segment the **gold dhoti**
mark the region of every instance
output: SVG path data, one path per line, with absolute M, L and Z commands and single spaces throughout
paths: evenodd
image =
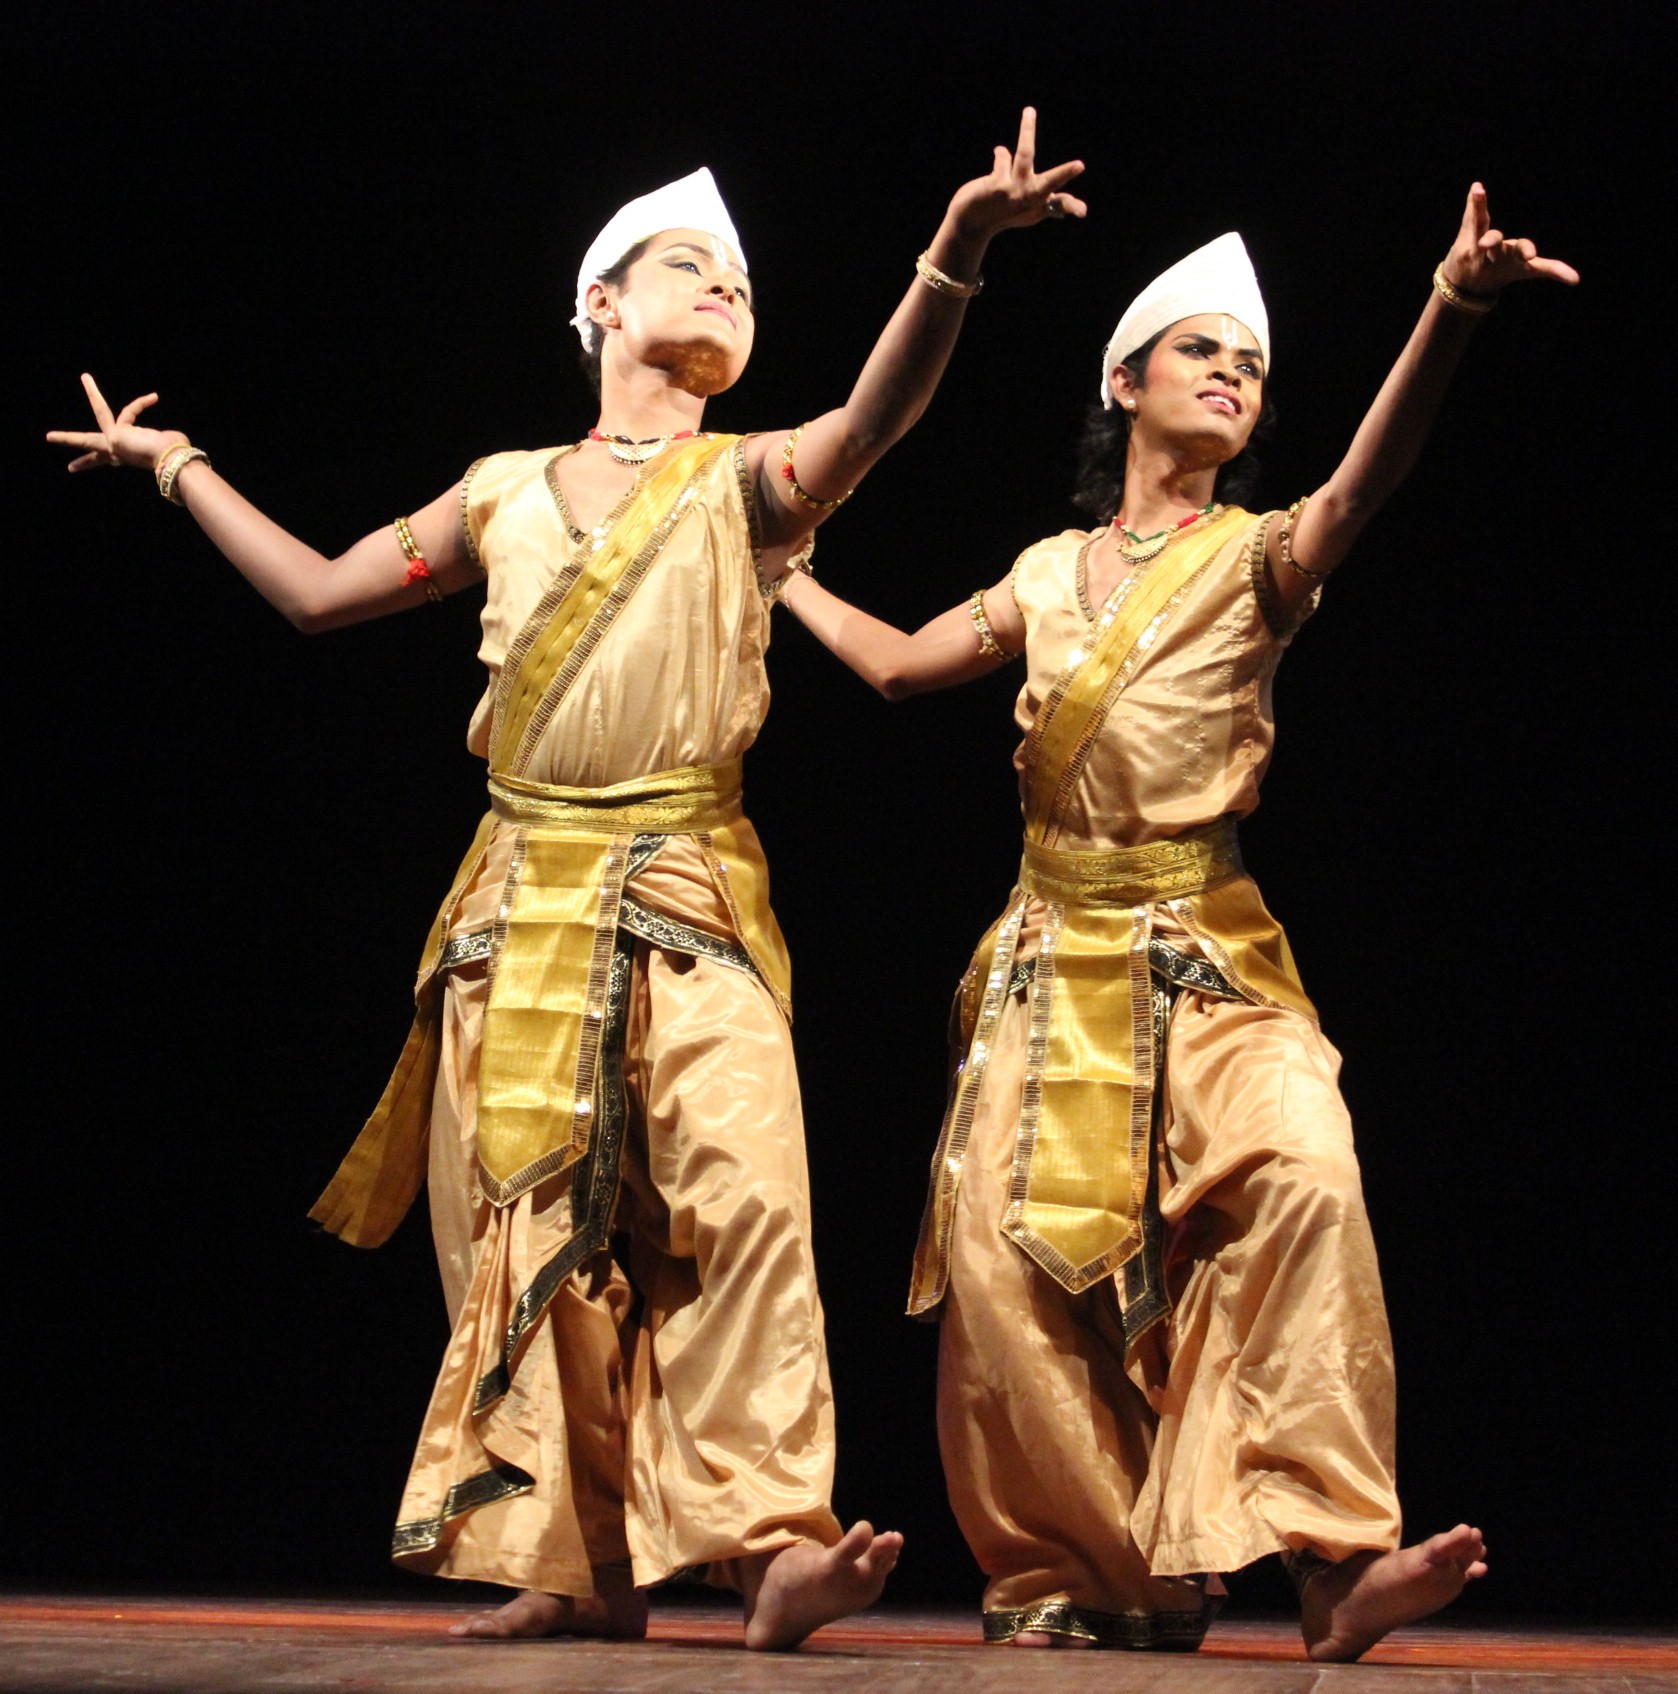
M 414 1029 L 383 1098 L 312 1214 L 348 1242 L 373 1247 L 389 1235 L 426 1179 L 453 1330 L 419 1442 L 392 1549 L 399 1563 L 430 1572 L 586 1596 L 596 1568 L 629 1560 L 641 1585 L 694 1565 L 735 1581 L 730 1562 L 807 1539 L 832 1542 L 833 1413 L 813 1267 L 799 1096 L 788 1031 L 790 974 L 756 837 L 740 808 L 740 760 L 764 718 L 770 590 L 759 570 L 753 486 L 739 437 L 677 443 L 648 463 L 613 512 L 586 532 L 576 528 L 556 471 L 566 451 L 495 455 L 469 472 L 462 492 L 468 539 L 488 572 L 481 652 L 491 676 L 468 740 L 489 762 L 492 806 L 435 921 L 421 962 Z
M 933 1172 L 910 1310 L 942 1313 L 938 1422 L 947 1480 L 960 1525 L 986 1574 L 986 1638 L 1042 1629 L 1125 1646 L 1194 1645 L 1207 1624 L 1202 1579 L 1277 1551 L 1330 1558 L 1397 1545 L 1391 1345 L 1338 1070 L 1279 927 L 1242 870 L 1233 824 L 1253 808 L 1271 738 L 1269 682 L 1291 631 L 1266 592 L 1266 519 L 1229 509 L 1123 578 L 1098 613 L 1081 594 L 1091 536 L 1073 531 L 1027 551 L 1012 578 L 1027 631 L 1028 678 L 1019 706 L 1026 843 L 1019 888 L 976 956 L 957 1006 L 959 1066 Z
M 1347 1115 L 1337 1091 L 1338 1054 L 1304 1015 L 1182 990 L 1172 1015 L 1162 1081 L 1160 1198 L 1172 1314 L 1128 1349 L 1115 1280 L 1072 1294 L 1004 1237 L 1030 1028 L 1024 993 L 1012 994 L 1000 1020 L 971 1130 L 950 1243 L 939 1374 L 939 1437 L 955 1514 L 989 1581 L 984 1603 L 993 1636 L 1035 1626 L 1140 1646 L 1194 1640 L 1205 1626 L 1196 1575 L 1236 1569 L 1269 1552 L 1308 1550 L 1329 1558 L 1398 1544 L 1399 1512 L 1393 1485 L 1393 1360 Z
M 833 1467 L 833 1412 L 810 1242 L 809 1202 L 798 1089 L 786 1019 L 729 934 L 729 914 L 694 837 L 675 836 L 624 890 L 641 925 L 685 932 L 694 954 L 619 930 L 617 983 L 601 1059 L 623 1079 L 622 1117 L 603 1113 L 612 1173 L 585 1162 L 498 1207 L 480 1196 L 477 1140 L 477 1065 L 488 985 L 483 964 L 450 970 L 443 998 L 440 1065 L 431 1118 L 430 1189 L 433 1224 L 454 1332 L 426 1417 L 396 1532 L 398 1562 L 427 1572 L 581 1595 L 593 1591 L 592 1568 L 629 1559 L 641 1586 L 703 1564 L 718 1581 L 736 1580 L 728 1561 L 809 1539 L 831 1544 L 840 1531 L 828 1505 Z M 615 1173 L 621 1180 L 614 1221 L 627 1240 L 622 1265 L 598 1245 L 550 1289 L 498 1394 L 484 1389 L 497 1379 L 522 1300 L 575 1253 L 585 1212 Z

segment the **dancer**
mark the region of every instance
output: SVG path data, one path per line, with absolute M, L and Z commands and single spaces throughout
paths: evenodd
M 182 435 L 139 425 L 152 394 L 114 414 L 85 376 L 99 430 L 48 436 L 81 452 L 69 467 L 144 466 L 264 596 L 306 630 L 404 609 L 487 580 L 481 652 L 490 674 L 468 741 L 489 762 L 492 803 L 433 926 L 421 965 L 416 1023 L 383 1100 L 311 1215 L 348 1242 L 373 1247 L 390 1235 L 426 1176 L 453 1331 L 404 1496 L 393 1556 L 409 1568 L 522 1589 L 509 1603 L 454 1627 L 467 1635 L 644 1634 L 646 1586 L 695 1566 L 744 1592 L 747 1646 L 781 1648 L 877 1597 L 902 1542 L 861 1522 L 843 1536 L 831 1510 L 833 1412 L 813 1265 L 799 1095 L 787 1029 L 789 973 L 757 840 L 740 807 L 740 760 L 765 715 L 769 608 L 818 525 L 917 418 L 934 392 L 996 233 L 1085 209 L 1065 188 L 1082 165 L 1034 169 L 1035 113 L 1026 110 L 1015 151 L 997 148 L 991 174 L 962 186 L 846 403 L 801 428 L 739 438 L 700 432 L 705 401 L 738 380 L 752 346 L 755 315 L 741 242 L 706 170 L 625 205 L 588 249 L 578 280 L 576 326 L 601 397 L 598 424 L 577 447 L 491 455 L 445 494 L 329 561 L 251 507 Z
M 985 1638 L 1025 1645 L 1197 1646 L 1217 1575 L 1280 1552 L 1301 1593 L 1303 1636 L 1313 1659 L 1355 1659 L 1391 1628 L 1437 1609 L 1486 1570 L 1483 1536 L 1468 1524 L 1403 1548 L 1393 1474 L 1393 1357 L 1338 1069 L 1282 935 L 1241 866 L 1235 821 L 1253 811 L 1273 741 L 1270 682 L 1283 650 L 1359 532 L 1412 466 L 1471 331 L 1510 282 L 1577 275 L 1493 228 L 1478 184 L 1416 328 L 1332 478 L 1286 511 L 1255 515 L 1234 504 L 1271 369 L 1267 315 L 1240 237 L 1226 234 L 1161 275 L 1127 309 L 1107 349 L 1083 458 L 1080 500 L 1102 523 L 1031 546 L 1002 581 L 907 636 L 800 577 L 787 604 L 825 644 L 890 698 L 983 675 L 1023 651 L 1028 672 L 1018 708 L 1025 845 L 1018 887 L 972 959 L 952 1017 L 959 1067 L 932 1172 L 909 1309 L 942 1316 L 938 1425 L 951 1500 L 985 1574 Z

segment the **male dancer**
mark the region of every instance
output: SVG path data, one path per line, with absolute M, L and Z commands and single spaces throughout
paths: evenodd
M 1471 332 L 1509 283 L 1577 274 L 1494 229 L 1477 183 L 1413 334 L 1332 477 L 1285 513 L 1242 510 L 1242 456 L 1263 409 L 1271 365 L 1267 314 L 1241 240 L 1228 234 L 1170 268 L 1128 306 L 1102 359 L 1100 409 L 1086 433 L 1079 501 L 1101 521 L 1033 545 L 1003 580 L 908 636 L 801 578 L 787 604 L 843 660 L 890 697 L 969 680 L 1024 652 L 1027 674 L 1017 712 L 1026 842 L 1018 886 L 977 951 L 958 998 L 960 1070 L 936 1153 L 910 1308 L 942 1315 L 938 1424 L 953 1508 L 988 1579 L 986 1639 L 1026 1645 L 1196 1646 L 1206 1629 L 1208 1577 L 1280 1552 L 1300 1588 L 1304 1639 L 1314 1659 L 1354 1659 L 1394 1626 L 1435 1611 L 1486 1570 L 1483 1536 L 1467 1524 L 1403 1548 L 1393 1474 L 1393 1356 L 1338 1068 L 1280 929 L 1242 868 L 1235 823 L 1254 809 L 1274 738 L 1270 684 L 1283 650 L 1359 532 L 1413 465 Z
M 70 468 L 145 466 L 262 594 L 305 630 L 397 611 L 487 580 L 481 652 L 490 674 L 469 742 L 489 762 L 491 808 L 437 917 L 421 965 L 415 1026 L 383 1100 L 312 1215 L 352 1244 L 384 1241 L 427 1176 L 453 1330 L 403 1500 L 394 1553 L 408 1567 L 520 1588 L 509 1604 L 456 1626 L 465 1635 L 643 1634 L 646 1586 L 693 1566 L 744 1591 L 747 1646 L 781 1648 L 878 1596 L 901 1542 L 860 1522 L 843 1536 L 830 1508 L 833 1416 L 815 1280 L 799 1099 L 787 1029 L 789 974 L 756 838 L 740 807 L 740 760 L 764 718 L 769 607 L 812 533 L 926 407 L 997 232 L 1084 208 L 1065 188 L 1082 166 L 1034 169 L 1034 113 L 1026 111 L 1016 149 L 960 190 L 846 403 L 800 428 L 735 439 L 701 432 L 705 402 L 739 378 L 754 342 L 753 299 L 740 239 L 705 170 L 626 205 L 585 257 L 574 320 L 601 392 L 598 425 L 575 447 L 490 456 L 435 500 L 328 560 L 249 505 L 182 435 L 139 425 L 149 394 L 114 415 L 86 377 L 99 430 L 49 435 L 81 452 Z

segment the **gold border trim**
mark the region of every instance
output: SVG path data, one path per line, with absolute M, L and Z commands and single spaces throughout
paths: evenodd
M 1297 609 L 1290 609 L 1282 600 L 1266 567 L 1266 556 L 1270 531 L 1281 512 L 1272 512 L 1263 519 L 1250 545 L 1248 572 L 1263 621 L 1271 636 L 1279 642 L 1290 639 L 1319 606 L 1323 590 L 1321 583 L 1314 587 Z
M 924 1315 L 941 1301 L 947 1288 L 949 1251 L 956 1200 L 973 1119 L 995 1029 L 1010 988 L 1010 971 L 1029 900 L 1017 890 L 997 928 L 973 1033 L 957 1069 L 933 1161 L 908 1310 L 910 1316 Z
M 489 988 L 493 991 L 498 963 L 504 951 L 511 911 L 522 875 L 527 853 L 527 833 L 523 828 L 515 831 L 515 836 L 493 926 L 492 949 L 489 960 Z
M 644 906 L 626 895 L 619 900 L 618 927 L 656 946 L 711 959 L 761 979 L 759 971 L 745 948 L 673 919 Z
M 544 466 L 544 480 L 566 533 L 573 545 L 584 545 L 590 538 L 578 523 L 558 480 L 557 467 L 560 460 L 578 451 L 578 444 L 571 444 L 554 452 Z
M 1198 918 L 1194 910 L 1192 897 L 1177 897 L 1164 902 L 1172 913 L 1197 940 L 1222 977 L 1241 999 L 1270 1009 L 1287 1010 L 1297 1009 L 1262 993 L 1245 980 L 1235 969 L 1227 951 L 1218 939 Z
M 436 968 L 439 973 L 492 957 L 494 950 L 494 924 L 449 938 L 444 944 Z
M 772 978 L 751 948 L 747 939 L 752 932 L 746 925 L 728 873 L 727 865 L 718 852 L 710 833 L 704 832 L 695 836 L 716 888 L 720 892 L 742 946 L 754 964 L 754 973 L 769 991 L 783 1017 L 791 1019 L 791 1006 L 772 985 Z
M 391 1557 L 397 1560 L 433 1552 L 440 1543 L 444 1529 L 451 1520 L 466 1513 L 528 1491 L 535 1486 L 535 1477 L 519 1467 L 504 1463 L 450 1487 L 441 1510 L 436 1516 L 397 1524 L 392 1536 Z
M 469 501 L 472 481 L 489 456 L 485 455 L 473 461 L 464 473 L 461 485 L 460 504 L 462 523 L 470 562 L 481 573 L 487 574 L 487 568 L 483 564 L 478 543 L 472 532 Z
M 1191 1650 L 1200 1646 L 1212 1619 L 1209 1612 L 1108 1613 L 1077 1606 L 1066 1600 L 1048 1600 L 1025 1607 L 983 1612 L 984 1641 L 989 1645 L 1011 1641 L 1016 1634 L 1029 1632 L 1061 1635 L 1090 1641 L 1101 1647 L 1137 1650 L 1172 1648 Z

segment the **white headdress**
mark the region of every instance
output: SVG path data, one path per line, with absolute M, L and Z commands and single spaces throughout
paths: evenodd
M 1176 262 L 1141 291 L 1124 313 L 1103 354 L 1100 395 L 1106 408 L 1114 404 L 1108 375 L 1115 365 L 1174 322 L 1205 313 L 1227 314 L 1252 329 L 1269 375 L 1270 353 L 1268 317 L 1251 262 L 1239 234 L 1229 231 Z
M 627 203 L 611 218 L 589 246 L 577 277 L 576 314 L 571 321 L 587 349 L 591 322 L 586 309 L 587 289 L 639 242 L 670 228 L 697 229 L 724 241 L 745 270 L 745 262 L 740 240 L 709 169 L 705 167 Z

